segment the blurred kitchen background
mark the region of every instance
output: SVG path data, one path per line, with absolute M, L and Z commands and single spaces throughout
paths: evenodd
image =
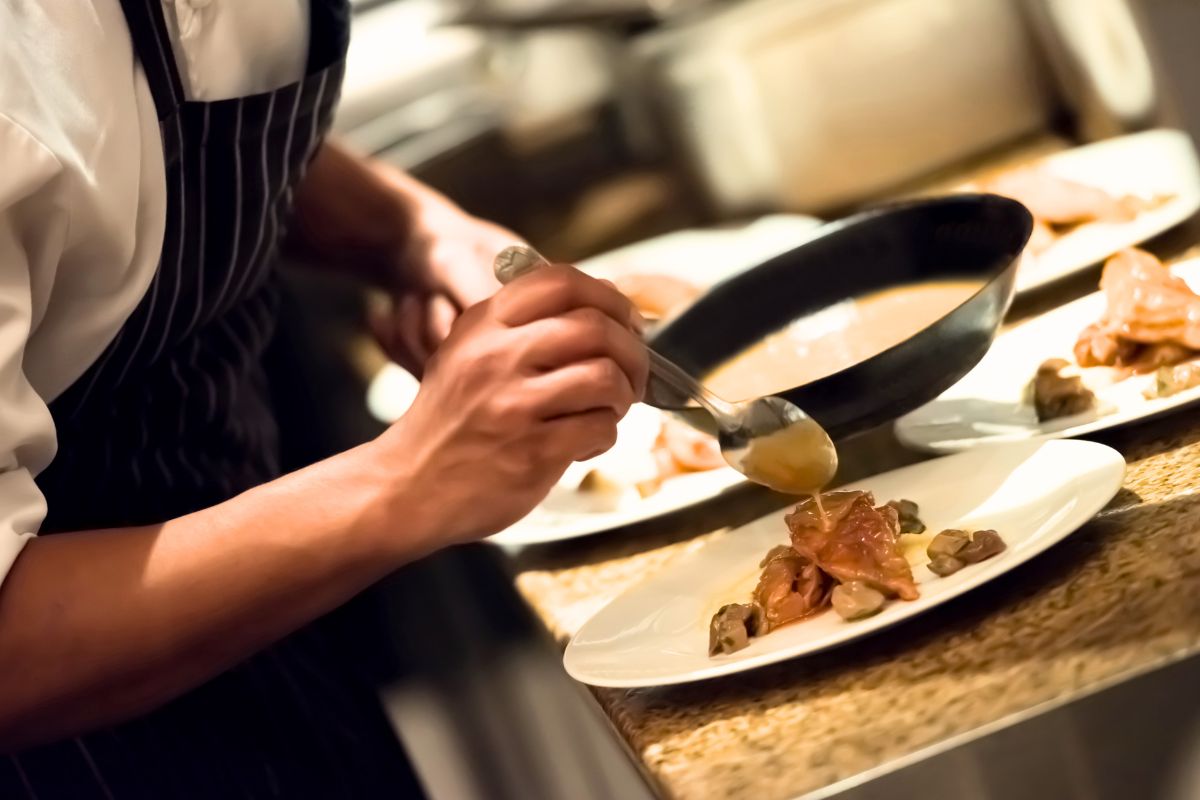
M 556 260 L 577 260 L 651 236 L 685 228 L 738 224 L 779 211 L 832 219 L 864 205 L 917 191 L 980 164 L 1027 157 L 1120 134 L 1164 126 L 1200 131 L 1199 1 L 1190 0 L 355 0 L 354 32 L 337 133 L 356 147 L 404 168 L 475 213 L 509 226 Z M 517 599 L 500 554 L 482 545 L 444 554 L 404 571 L 363 604 L 394 646 L 381 674 L 385 698 L 425 785 L 434 797 L 644 797 L 649 791 L 588 697 L 561 673 L 559 654 Z M 366 296 L 328 280 L 296 272 L 273 361 L 289 459 L 296 466 L 370 437 L 384 426 L 367 408 L 367 387 L 386 362 L 362 329 Z M 1059 722 L 1042 723 L 1039 743 L 1057 739 L 1045 731 L 1071 728 L 1073 737 L 1101 735 Z M 1045 797 L 1091 797 L 1091 793 L 1064 794 L 1058 784 Z

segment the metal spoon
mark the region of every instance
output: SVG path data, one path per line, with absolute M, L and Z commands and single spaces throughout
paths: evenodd
M 752 481 L 786 494 L 808 494 L 817 492 L 831 481 L 839 465 L 836 450 L 828 435 L 815 421 L 794 404 L 780 397 L 772 396 L 734 403 L 720 398 L 675 364 L 648 346 L 651 377 L 658 379 L 683 396 L 694 400 L 710 414 L 719 429 L 718 441 L 723 456 L 729 465 Z M 550 263 L 532 248 L 522 244 L 506 248 L 496 257 L 494 267 L 497 280 L 506 284 L 520 275 Z

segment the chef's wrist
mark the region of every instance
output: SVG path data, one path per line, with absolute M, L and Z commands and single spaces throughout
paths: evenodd
M 436 485 L 430 485 L 412 460 L 397 458 L 398 449 L 394 431 L 388 431 L 380 437 L 345 454 L 355 459 L 353 469 L 370 488 L 367 493 L 367 503 L 359 510 L 355 526 L 379 558 L 387 560 L 395 568 L 428 555 L 443 546 L 444 521 L 441 512 L 447 507 L 439 498 Z

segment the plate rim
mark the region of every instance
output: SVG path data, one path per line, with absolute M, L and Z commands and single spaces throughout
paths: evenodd
M 1093 261 L 1070 268 L 1059 270 L 1024 282 L 1018 272 L 1014 288 L 1014 297 L 1020 297 L 1037 292 L 1097 265 L 1118 250 L 1138 245 L 1179 225 L 1200 210 L 1200 157 L 1195 143 L 1186 131 L 1177 128 L 1160 127 L 1076 146 L 1035 159 L 1028 163 L 1053 165 L 1057 161 L 1061 163 L 1065 156 L 1077 159 L 1079 153 L 1100 152 L 1125 148 L 1134 149 L 1143 142 L 1155 140 L 1171 140 L 1181 145 L 1188 145 L 1188 169 L 1183 171 L 1188 191 L 1181 193 L 1178 203 L 1170 203 L 1160 212 L 1173 207 L 1173 213 L 1164 214 L 1161 224 L 1150 230 Z M 1135 219 L 1125 225 L 1135 224 Z
M 659 508 L 646 509 L 644 502 L 622 515 L 617 512 L 600 512 L 593 515 L 577 514 L 580 525 L 524 525 L 526 517 L 501 531 L 486 537 L 483 541 L 505 547 L 527 547 L 589 537 L 640 524 L 678 513 L 734 492 L 748 483 L 747 479 L 730 467 L 721 467 L 694 475 L 726 475 L 717 491 Z M 547 535 L 530 538 L 519 538 L 515 532 L 523 529 L 543 529 Z M 619 517 L 620 521 L 604 521 L 615 516 Z

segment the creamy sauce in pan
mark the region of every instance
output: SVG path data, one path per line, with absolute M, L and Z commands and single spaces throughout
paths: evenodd
M 844 301 L 814 314 L 798 319 L 722 364 L 704 378 L 704 383 L 718 395 L 726 399 L 736 401 L 774 394 L 820 379 L 867 359 L 907 339 L 947 314 L 979 290 L 983 284 L 977 281 L 933 281 L 894 288 Z

